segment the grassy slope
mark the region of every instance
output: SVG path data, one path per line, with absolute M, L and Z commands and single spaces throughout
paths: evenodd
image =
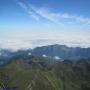
M 82 85 L 89 85 L 90 87 L 90 81 L 84 80 L 74 80 L 68 79 L 67 75 L 67 71 L 69 69 L 65 69 L 69 66 L 65 67 L 64 66 L 59 67 L 57 63 L 56 65 L 58 66 L 52 69 L 53 70 L 49 70 L 46 68 L 50 65 L 51 67 L 51 62 L 47 67 L 46 65 L 47 59 L 46 61 L 41 58 L 37 57 L 39 58 L 34 58 L 32 59 L 33 63 L 27 64 L 26 61 L 24 63 L 23 60 L 17 60 L 7 65 L 3 68 L 0 71 L 0 85 L 1 87 L 7 85 L 5 86 L 12 87 L 17 87 L 17 89 L 16 90 L 84 90 L 84 89 L 82 89 Z M 43 65 L 40 65 L 40 61 L 43 62 L 44 60 L 45 64 L 45 68 L 43 68 Z M 64 68 L 66 71 L 65 70 L 63 74 L 62 71 L 63 73 L 63 69 L 62 67 L 64 67 Z M 89 90 L 90 89 L 86 89 L 85 90 Z M 62 68 L 61 70 L 60 68 L 61 68 Z M 63 75 L 63 79 L 62 77 Z

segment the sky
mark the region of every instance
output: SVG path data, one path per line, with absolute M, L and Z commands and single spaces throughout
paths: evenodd
M 36 47 L 39 46 L 53 44 L 64 44 L 69 46 L 73 46 L 88 47 L 90 46 L 90 7 L 90 0 L 0 0 L 0 48 L 7 48 L 18 49 L 23 48 L 23 49 Z

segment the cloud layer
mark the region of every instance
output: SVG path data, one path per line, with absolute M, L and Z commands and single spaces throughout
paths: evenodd
M 20 34 L 17 33 L 19 32 L 15 33 L 13 31 L 13 33 L 9 35 L 4 38 L 3 39 L 4 35 L 1 39 L 0 37 L 0 48 L 8 48 L 16 50 L 19 49 L 24 49 L 33 48 L 35 47 L 49 45 L 54 44 L 58 44 L 67 45 L 73 47 L 79 46 L 80 47 L 90 47 L 90 35 L 86 33 L 82 32 L 83 33 L 77 32 L 79 33 L 75 32 L 52 32 L 48 31 L 50 32 L 34 32 L 30 33 L 32 32 L 25 33 L 27 32 L 23 32 Z

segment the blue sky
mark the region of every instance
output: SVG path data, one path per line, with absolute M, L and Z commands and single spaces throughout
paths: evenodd
M 90 0 L 0 0 L 0 35 L 1 41 L 5 41 L 6 43 L 8 40 L 12 43 L 11 37 L 12 39 L 13 37 L 15 41 L 13 46 L 16 46 L 17 41 L 17 39 L 21 39 L 19 40 L 24 41 L 20 38 L 22 37 L 26 37 L 23 39 L 27 40 L 29 38 L 31 39 L 35 38 L 40 37 L 39 39 L 43 39 L 42 38 L 50 40 L 53 39 L 54 41 L 52 42 L 58 41 L 61 43 L 63 42 L 61 41 L 67 42 L 67 41 L 71 43 L 72 42 L 81 44 L 85 44 L 87 46 L 90 44 L 90 36 L 89 38 L 90 30 Z M 57 40 L 56 36 L 60 37 L 66 39 L 64 40 Z M 56 35 L 54 37 L 54 33 L 53 33 L 54 31 Z M 2 42 L 1 43 L 0 45 L 3 46 Z M 72 34 L 73 34 L 71 37 L 69 36 Z M 11 47 L 12 44 L 9 43 Z M 27 48 L 29 45 L 28 43 L 28 46 L 26 45 Z M 44 36 L 47 35 L 48 37 Z M 88 45 L 87 44 L 86 42 L 88 42 Z M 64 34 L 64 36 L 61 35 Z M 31 36 L 33 37 L 29 37 L 29 36 Z M 51 36 L 49 35 L 52 34 Z M 74 38 L 73 40 L 71 39 Z M 69 41 L 67 40 L 70 39 Z M 27 36 L 28 33 L 28 37 Z M 81 41 L 83 42 L 80 42 Z

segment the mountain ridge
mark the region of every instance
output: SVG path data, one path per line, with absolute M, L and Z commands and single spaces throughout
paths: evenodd
M 62 62 L 50 59 L 48 59 L 41 57 L 34 56 L 30 55 L 32 56 L 25 56 L 27 57 L 22 56 L 15 58 L 14 59 L 14 60 L 10 62 L 6 65 L 4 67 L 0 68 L 0 89 L 4 87 L 4 88 L 11 87 L 15 87 L 16 89 L 17 90 L 50 90 L 89 90 L 90 88 L 90 60 L 88 59 L 86 60 L 82 59 L 84 60 L 74 61 L 76 62 L 70 60 L 66 60 L 62 61 Z
M 63 60 L 67 59 L 65 60 L 69 59 L 70 60 L 78 60 L 84 58 L 82 59 L 86 59 L 90 58 L 90 46 L 89 48 L 85 48 L 75 47 L 76 48 L 65 46 L 67 45 L 62 45 L 54 44 L 56 45 L 51 45 L 39 47 L 33 48 L 35 49 L 31 49 L 21 50 L 23 49 L 15 51 L 14 51 L 7 49 L 1 49 L 0 52 L 0 65 L 1 65 L 5 62 L 9 62 L 7 61 L 18 56 L 27 56 L 31 55 L 43 57 L 54 59 Z

